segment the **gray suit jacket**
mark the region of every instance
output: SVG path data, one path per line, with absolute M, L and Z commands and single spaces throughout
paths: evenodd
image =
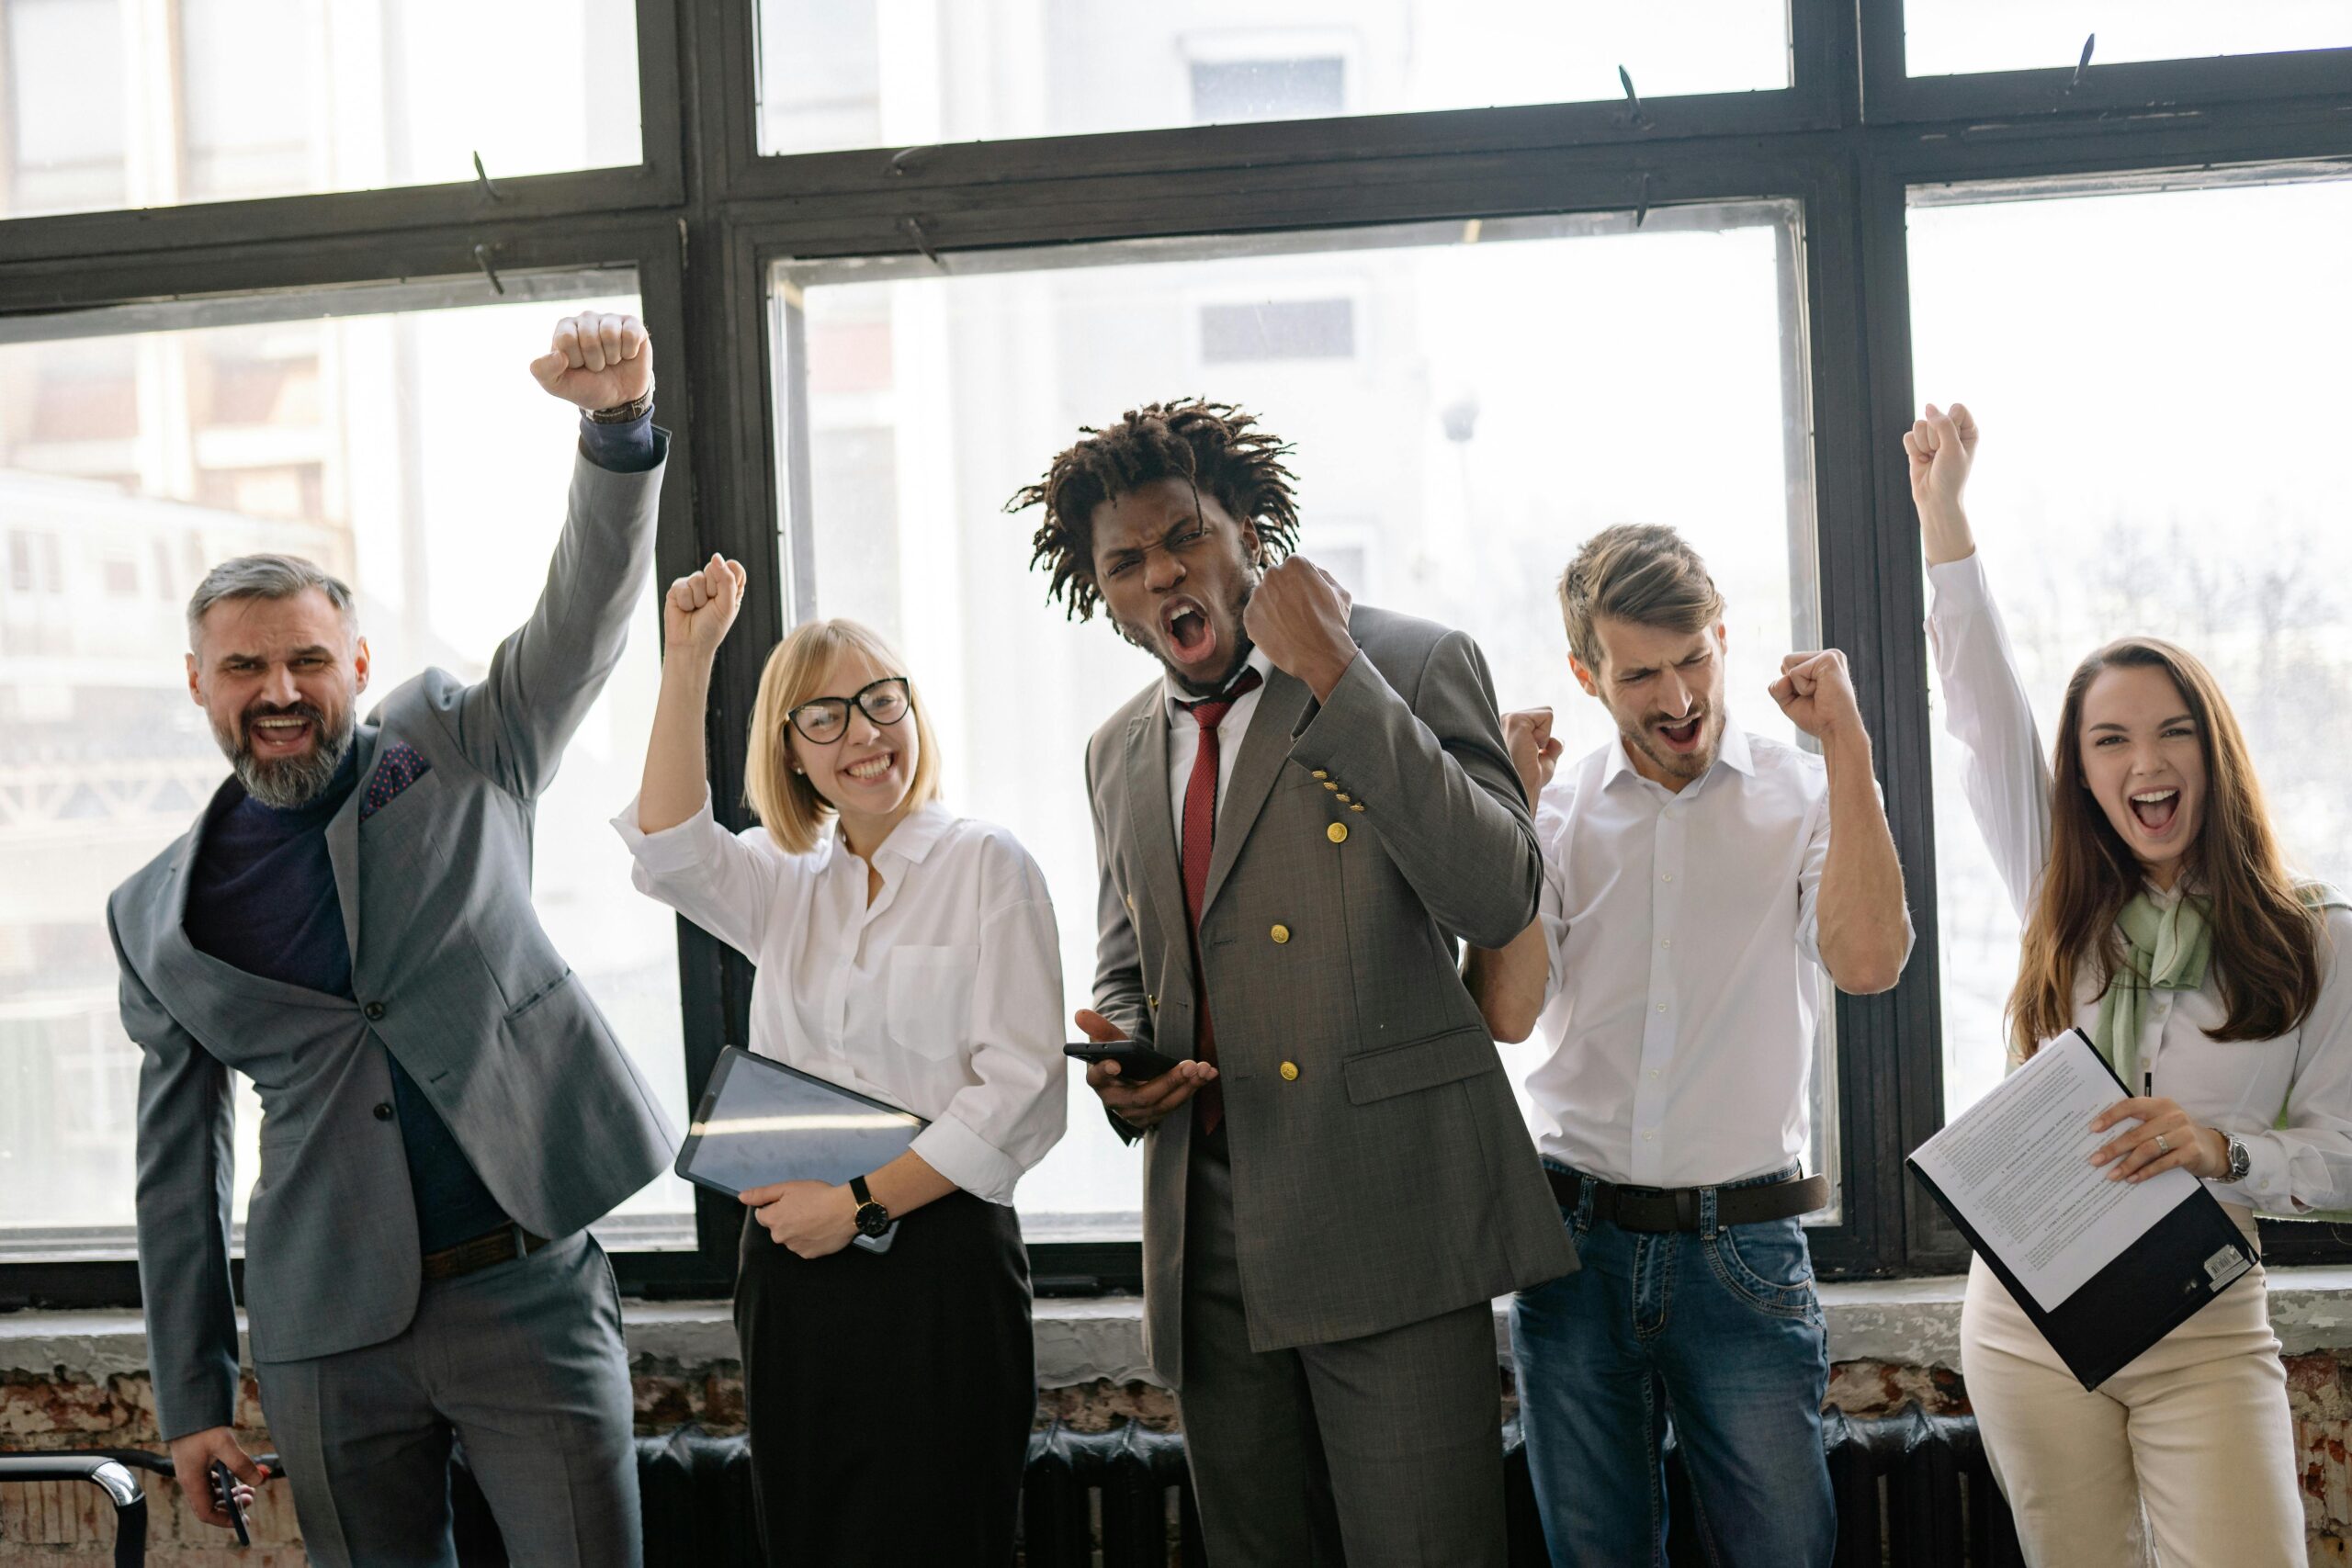
M 137 1141 L 137 1211 L 141 1278 L 161 1433 L 166 1438 L 230 1422 L 239 1366 L 230 1270 L 232 1068 L 252 1078 L 263 1101 L 259 1175 L 249 1206 L 244 1280 L 254 1357 L 273 1361 L 311 1358 L 384 1341 L 407 1327 L 421 1287 L 416 1224 L 398 1123 L 377 1116 L 393 1092 L 378 1040 L 412 1073 L 507 1214 L 534 1233 L 559 1238 L 599 1217 L 658 1174 L 675 1142 L 654 1095 L 539 925 L 531 903 L 534 803 L 621 653 L 650 567 L 662 468 L 636 475 L 605 471 L 581 456 L 573 471 L 568 520 L 533 616 L 496 649 L 486 680 L 470 687 L 435 669 L 392 691 L 356 733 L 360 784 L 326 829 L 353 964 L 355 1001 L 254 976 L 198 951 L 182 926 L 202 821 L 115 891 L 108 905 L 127 1033 L 142 1047 Z M 395 743 L 414 749 L 430 768 L 361 822 L 375 760 Z
M 1363 652 L 1320 707 L 1302 682 L 1277 669 L 1261 696 L 1221 801 L 1200 930 L 1225 1101 L 1237 1234 L 1251 1349 L 1340 1341 L 1425 1319 L 1571 1271 L 1577 1263 L 1494 1043 L 1456 970 L 1455 938 L 1500 948 L 1534 919 L 1541 879 L 1538 844 L 1505 744 L 1483 656 L 1464 633 L 1360 605 L 1351 626 Z M 1171 804 L 1167 719 L 1157 681 L 1095 732 L 1086 758 L 1101 874 L 1096 1007 L 1133 1036 L 1175 1056 L 1192 1055 L 1197 1008 Z M 1144 1135 L 1146 1330 L 1155 1371 L 1180 1386 L 1185 1174 L 1194 1119 L 1188 1106 Z

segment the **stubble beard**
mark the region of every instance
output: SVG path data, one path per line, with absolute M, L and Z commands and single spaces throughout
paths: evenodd
M 1153 655 L 1177 686 L 1197 699 L 1215 695 L 1231 684 L 1255 649 L 1244 626 L 1244 613 L 1260 578 L 1254 570 L 1248 575 L 1232 596 L 1227 611 L 1235 634 L 1235 649 L 1227 667 L 1214 682 L 1204 684 L 1189 680 L 1162 650 L 1156 626 L 1139 631 L 1114 614 L 1109 616 L 1122 638 Z
M 1677 753 L 1657 745 L 1652 737 L 1652 722 L 1657 716 L 1648 716 L 1637 728 L 1621 730 L 1627 743 L 1666 773 L 1688 782 L 1700 778 L 1713 766 L 1721 750 L 1721 716 L 1711 708 L 1701 718 L 1702 747 L 1690 753 Z

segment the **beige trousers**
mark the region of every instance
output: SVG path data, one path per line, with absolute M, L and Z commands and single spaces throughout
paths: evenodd
M 1972 1263 L 1961 1325 L 1962 1370 L 1995 1477 L 2011 1506 L 2027 1562 L 2039 1568 L 2283 1568 L 2309 1562 L 2279 1344 L 2269 1326 L 2265 1273 L 2257 1267 L 2095 1391 L 2083 1390 L 1997 1278 L 1977 1261 Z M 2224 1205 L 2253 1242 L 2251 1212 Z

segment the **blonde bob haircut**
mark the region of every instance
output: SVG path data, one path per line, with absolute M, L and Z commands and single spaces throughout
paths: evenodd
M 889 674 L 906 675 L 905 662 L 877 632 L 854 619 L 837 618 L 808 622 L 795 628 L 771 651 L 763 671 L 752 715 L 745 773 L 745 798 L 775 843 L 789 854 L 813 851 L 835 808 L 820 795 L 806 775 L 792 771 L 789 716 L 800 705 L 820 697 L 850 695 L 820 689 L 838 658 L 846 651 L 862 654 Z M 920 753 L 908 796 L 916 809 L 939 796 L 939 750 L 922 703 L 909 676 L 910 703 Z

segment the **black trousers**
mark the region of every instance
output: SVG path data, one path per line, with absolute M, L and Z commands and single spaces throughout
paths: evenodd
M 877 1255 L 854 1246 L 813 1261 L 794 1256 L 746 1215 L 734 1309 L 741 1344 L 757 1516 L 764 1554 L 772 1568 L 1011 1567 L 1025 1451 L 1037 1402 L 1027 1258 L 1013 1210 L 957 1191 L 903 1218 L 890 1251 Z

